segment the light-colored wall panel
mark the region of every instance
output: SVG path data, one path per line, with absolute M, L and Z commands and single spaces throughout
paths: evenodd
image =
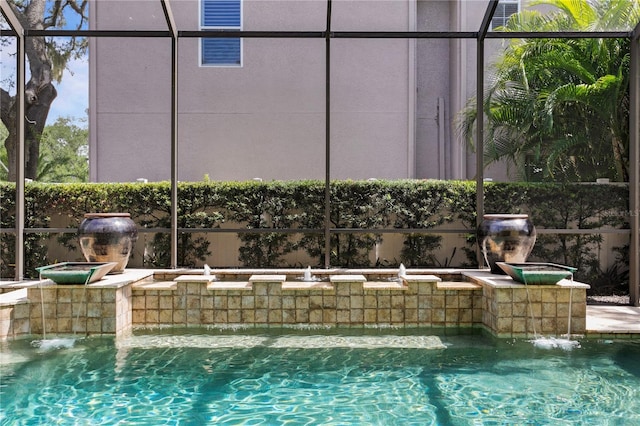
M 179 43 L 179 180 L 201 180 L 206 174 L 212 179 L 242 180 L 251 178 L 276 179 L 324 178 L 325 163 L 325 44 L 323 39 L 243 39 L 243 66 L 224 68 L 198 66 L 198 39 L 181 39 Z M 348 40 L 332 42 L 332 127 L 332 178 L 361 178 L 372 177 L 372 166 L 379 177 L 408 177 L 408 120 L 408 40 Z M 106 40 L 96 43 L 95 119 L 97 158 L 95 180 L 133 180 L 141 176 L 153 180 L 169 178 L 168 153 L 148 152 L 161 146 L 155 141 L 162 134 L 170 134 L 169 116 L 160 118 L 157 114 L 170 110 L 169 73 L 170 40 Z M 318 5 L 323 2 L 268 1 L 264 2 L 244 1 L 244 30 L 324 30 L 326 8 Z M 385 29 L 406 30 L 408 25 L 407 1 L 343 1 L 336 3 L 336 24 L 356 30 Z M 184 0 L 172 3 L 178 26 L 197 29 L 198 3 Z M 116 145 L 123 140 L 135 141 L 137 151 L 148 153 L 134 156 L 137 168 L 117 166 L 104 158 L 123 156 L 127 149 Z M 131 2 L 137 16 L 143 16 L 144 2 Z M 147 122 L 157 116 L 150 131 L 143 130 L 137 122 Z M 112 19 L 114 13 L 101 10 L 97 19 Z M 143 140 L 145 135 L 154 140 Z

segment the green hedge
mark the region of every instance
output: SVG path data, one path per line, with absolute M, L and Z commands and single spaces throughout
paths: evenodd
M 331 184 L 330 223 L 335 228 L 373 229 L 372 233 L 342 232 L 331 234 L 331 266 L 355 267 L 397 266 L 401 262 L 410 267 L 457 266 L 475 266 L 475 182 L 416 180 L 392 181 L 336 181 Z M 301 249 L 320 266 L 324 264 L 324 181 L 263 182 L 182 182 L 178 187 L 179 228 L 219 228 L 224 222 L 248 229 L 263 229 L 259 233 L 245 232 L 237 233 L 241 244 L 237 257 L 242 265 L 259 268 L 288 266 L 286 256 Z M 603 227 L 628 228 L 628 187 L 624 185 L 487 183 L 485 187 L 485 212 L 490 213 L 528 213 L 537 228 L 590 229 Z M 48 228 L 54 215 L 68 218 L 67 227 L 76 228 L 86 212 L 129 212 L 140 228 L 170 228 L 170 183 L 162 182 L 145 184 L 52 184 L 30 183 L 25 187 L 26 228 Z M 598 249 L 603 237 L 599 234 L 560 234 L 556 235 L 539 235 L 532 257 L 577 266 L 582 279 L 594 279 L 604 273 L 599 266 Z M 447 224 L 451 227 L 469 230 L 466 243 L 456 249 L 467 254 L 452 262 L 454 253 L 441 253 L 442 241 L 448 234 L 403 233 L 403 247 L 394 259 L 370 261 L 370 252 L 388 235 L 374 229 L 431 229 Z M 208 239 L 201 232 L 179 232 L 178 263 L 182 266 L 192 266 L 205 261 L 210 254 Z M 43 242 L 51 236 L 47 234 L 27 234 L 25 241 L 25 273 L 54 260 L 48 258 Z M 15 184 L 0 183 L 0 219 L 2 228 L 14 228 Z M 155 233 L 152 251 L 144 263 L 156 267 L 169 267 L 170 233 Z M 1 243 L 1 272 L 3 277 L 11 277 L 14 255 L 14 236 L 3 232 Z M 77 250 L 74 235 L 70 233 L 56 237 L 71 250 Z M 620 260 L 613 267 L 624 279 L 625 249 L 620 247 Z M 315 230 L 307 233 L 277 232 L 281 229 Z

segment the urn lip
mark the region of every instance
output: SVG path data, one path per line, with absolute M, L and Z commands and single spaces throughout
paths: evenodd
M 483 217 L 485 219 L 527 219 L 529 218 L 528 214 L 503 214 L 496 213 L 492 214 L 484 214 Z
M 101 218 L 120 217 L 130 217 L 130 213 L 88 213 L 84 214 L 85 219 L 86 218 Z

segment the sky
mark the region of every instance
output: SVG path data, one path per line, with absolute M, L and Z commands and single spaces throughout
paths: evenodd
M 56 121 L 58 117 L 71 117 L 77 119 L 86 118 L 88 105 L 88 61 L 85 57 L 83 60 L 73 60 L 69 62 L 68 69 L 64 72 L 63 77 L 60 83 L 53 82 L 58 92 L 57 98 L 53 101 L 47 122 L 47 124 L 52 124 Z M 2 80 L 2 86 L 5 90 L 9 90 L 10 94 L 15 94 L 15 88 L 9 88 L 4 80 L 8 78 L 15 79 L 15 57 L 8 55 L 12 48 L 8 47 L 3 47 L 0 56 L 0 80 Z M 75 124 L 86 126 L 87 122 Z
M 67 65 L 60 83 L 53 82 L 58 92 L 57 98 L 53 101 L 47 121 L 48 125 L 52 124 L 60 117 L 71 117 L 75 119 L 87 118 L 89 77 L 88 66 L 88 57 L 78 60 L 71 60 Z M 0 46 L 0 86 L 15 95 L 15 87 L 9 87 L 7 79 L 15 81 L 15 43 L 12 38 L 8 38 L 9 44 Z M 67 22 L 66 29 L 74 29 L 78 21 L 78 15 L 72 12 L 67 14 Z M 84 127 L 88 125 L 87 121 L 82 122 L 75 120 L 75 124 Z M 9 28 L 4 23 L 3 28 Z M 27 70 L 27 79 L 30 77 Z
M 71 117 L 79 119 L 87 117 L 89 76 L 88 75 L 88 61 L 86 57 L 84 60 L 72 60 L 64 74 L 60 84 L 56 84 L 58 95 L 54 101 L 51 108 L 48 120 L 48 124 L 54 123 L 58 117 Z M 82 126 L 87 126 L 86 120 Z

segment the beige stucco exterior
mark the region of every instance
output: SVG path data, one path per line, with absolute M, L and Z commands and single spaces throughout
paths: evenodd
M 321 38 L 243 38 L 241 67 L 208 67 L 199 65 L 199 38 L 179 38 L 178 157 L 178 179 L 185 181 L 211 180 L 284 179 L 323 179 L 325 175 L 326 141 L 325 104 L 325 40 Z M 468 179 L 475 175 L 474 156 L 456 136 L 452 123 L 456 112 L 475 91 L 475 40 L 435 39 L 375 39 L 337 38 L 330 41 L 330 175 L 332 179 L 409 178 Z M 91 43 L 90 127 L 91 181 L 170 180 L 171 39 L 167 38 L 92 38 Z M 332 2 L 332 31 L 477 31 L 488 1 L 366 0 L 341 0 Z M 243 31 L 324 31 L 326 24 L 326 1 L 315 0 L 243 0 Z M 134 0 L 115 8 L 112 2 L 94 2 L 92 12 L 92 29 L 166 29 L 159 1 Z M 199 30 L 199 0 L 173 0 L 171 5 L 179 30 Z

